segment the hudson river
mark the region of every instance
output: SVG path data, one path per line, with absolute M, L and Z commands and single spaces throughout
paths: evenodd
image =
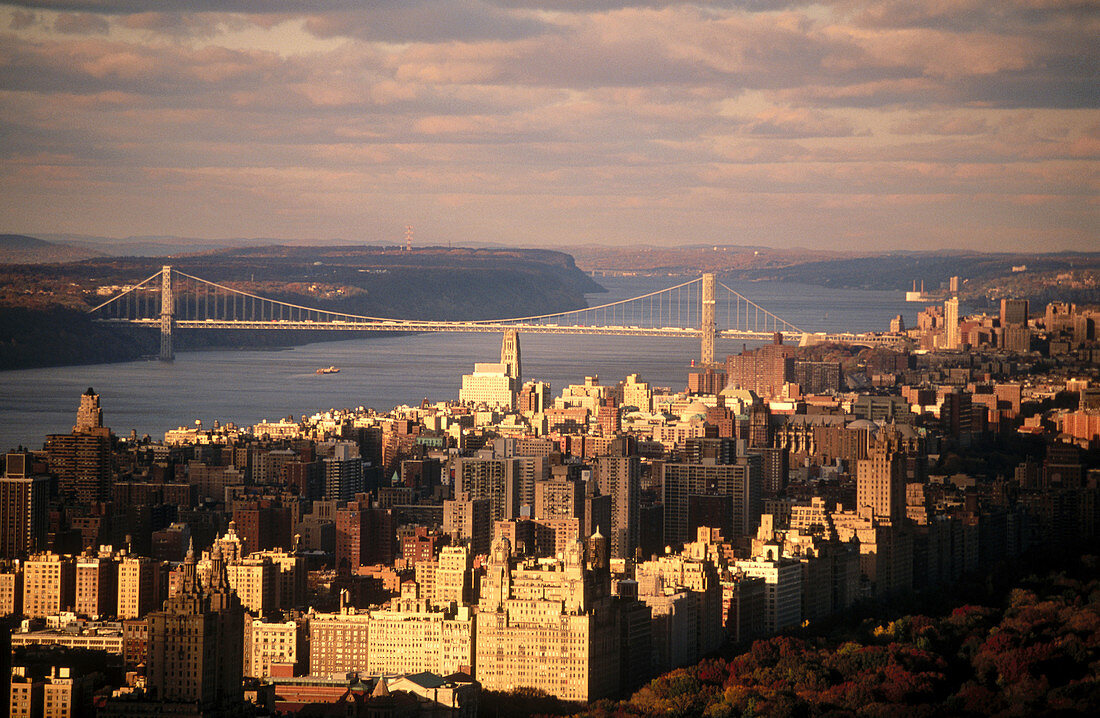
M 46 434 L 71 432 L 81 392 L 92 386 L 101 397 L 105 424 L 121 437 L 133 430 L 161 440 L 166 430 L 200 420 L 209 427 L 215 419 L 245 425 L 264 419 L 303 415 L 334 407 L 372 407 L 384 411 L 398 405 L 457 398 L 463 373 L 470 373 L 475 362 L 496 362 L 499 357 L 500 335 L 433 333 L 396 336 L 363 335 L 363 339 L 318 343 L 271 351 L 210 351 L 178 353 L 174 362 L 142 361 L 0 372 L 0 451 L 22 445 L 40 449 Z M 635 372 L 652 385 L 684 389 L 691 360 L 699 357 L 698 339 L 536 335 L 520 335 L 523 378 L 550 381 L 555 395 L 569 383 L 580 383 L 586 375 L 598 374 L 602 384 L 614 383 Z M 885 331 L 894 315 L 901 313 L 910 327 L 924 305 L 904 302 L 904 291 L 890 292 L 831 289 L 804 285 L 740 281 L 729 286 L 806 331 Z M 588 296 L 591 305 L 632 297 L 683 282 L 682 278 L 595 278 L 610 292 Z M 740 343 L 719 341 L 716 358 L 740 351 Z M 340 373 L 317 376 L 316 368 L 338 365 Z

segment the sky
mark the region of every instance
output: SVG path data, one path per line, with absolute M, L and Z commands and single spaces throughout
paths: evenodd
M 0 2 L 0 232 L 351 240 L 371 244 L 403 243 L 410 224 L 416 245 L 495 243 L 520 246 L 742 244 L 839 250 L 958 249 L 1033 251 L 1100 250 L 1100 3 L 1095 0 L 888 0 L 679 2 L 672 0 L 56 0 Z

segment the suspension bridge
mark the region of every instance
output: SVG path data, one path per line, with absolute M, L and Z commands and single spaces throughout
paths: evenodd
M 172 339 L 174 329 L 217 329 L 416 332 L 501 332 L 509 330 L 526 333 L 700 338 L 702 366 L 714 363 L 715 340 L 769 341 L 778 333 L 797 336 L 803 344 L 826 341 L 889 346 L 904 344 L 905 338 L 894 335 L 809 333 L 781 318 L 707 274 L 690 281 L 644 295 L 577 310 L 531 316 L 491 320 L 439 321 L 380 317 L 338 312 L 277 300 L 200 278 L 165 265 L 161 270 L 88 311 L 96 322 L 154 328 L 160 331 L 160 359 L 171 360 L 174 356 Z

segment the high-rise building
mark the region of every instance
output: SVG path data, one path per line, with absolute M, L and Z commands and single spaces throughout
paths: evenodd
M 74 602 L 75 562 L 71 557 L 62 556 L 51 552 L 34 554 L 24 562 L 23 611 L 27 618 L 42 618 L 59 614 L 62 610 L 70 610 Z
M 520 460 L 516 458 L 505 459 L 464 457 L 457 460 L 455 467 L 455 495 L 472 499 L 484 498 L 489 500 L 491 521 L 511 519 L 519 516 L 522 488 L 518 485 L 522 480 L 522 470 Z M 532 495 L 534 487 L 532 482 Z
M 633 407 L 643 412 L 648 412 L 652 411 L 652 391 L 648 383 L 640 381 L 638 374 L 630 374 L 626 378 L 622 385 L 622 407 Z
M 617 435 L 621 429 L 621 412 L 616 400 L 611 397 L 607 397 L 601 400 L 597 409 L 596 418 L 598 424 L 602 435 L 606 437 L 612 437 Z
M 92 704 L 94 686 L 92 676 L 75 676 L 69 667 L 51 666 L 50 675 L 44 679 L 43 690 L 43 705 L 42 718 L 84 718 L 93 715 Z M 12 713 L 13 717 L 18 714 Z
M 609 538 L 612 556 L 619 558 L 632 558 L 640 542 L 640 527 L 639 518 L 641 486 L 641 464 L 639 455 L 620 456 L 600 456 L 595 458 L 594 463 L 595 480 L 601 494 L 610 496 L 611 504 L 610 527 L 600 527 L 603 534 Z
M 25 667 L 17 666 L 12 668 L 9 685 L 9 700 L 7 701 L 8 715 L 20 718 L 43 715 L 43 681 L 27 674 Z
M 80 433 L 103 427 L 102 409 L 100 405 L 99 396 L 90 386 L 87 391 L 81 395 L 76 424 L 73 428 L 73 433 Z
M 905 438 L 897 427 L 892 425 L 882 428 L 869 443 L 868 458 L 859 460 L 856 467 L 857 499 L 857 510 L 863 507 L 870 507 L 875 517 L 895 522 L 903 520 L 906 515 L 906 485 L 909 479 L 908 472 L 909 459 L 924 455 L 917 451 L 916 439 Z
M 763 346 L 753 350 L 744 350 L 738 355 L 727 356 L 726 369 L 728 384 L 735 388 L 749 389 L 761 397 L 775 397 L 781 395 L 784 384 L 792 380 L 797 347 L 782 344 L 782 334 L 776 333 L 773 344 Z
M 13 566 L 0 573 L 0 617 L 22 614 L 23 586 L 23 571 L 19 566 Z
M 840 362 L 834 361 L 805 361 L 795 360 L 793 367 L 793 381 L 799 385 L 803 393 L 810 394 L 816 394 L 837 393 L 840 388 Z
M 309 618 L 309 672 L 310 676 L 345 677 L 350 671 L 366 674 L 368 658 L 368 634 L 370 615 L 366 612 L 360 613 L 346 609 L 338 613 L 310 613 Z
M 58 492 L 82 503 L 107 501 L 110 497 L 111 463 L 111 439 L 110 430 L 102 425 L 102 411 L 99 406 L 99 398 L 91 388 L 82 396 L 76 424 L 71 434 L 48 435 L 46 442 L 46 454 L 50 471 L 58 477 Z
M 1029 318 L 1029 303 L 1027 299 L 1018 299 L 1002 298 L 1000 304 L 1000 312 L 999 317 L 1001 327 L 1027 325 Z
M 802 582 L 803 566 L 798 560 L 782 557 L 778 543 L 765 547 L 766 553 L 753 559 L 737 560 L 734 564 L 735 569 L 747 576 L 761 578 L 765 580 L 765 614 L 764 629 L 767 634 L 771 634 L 800 625 L 802 618 Z
M 1023 325 L 1014 325 L 1002 326 L 999 330 L 1000 339 L 999 341 L 1001 348 L 1008 352 L 1023 353 L 1029 352 L 1031 348 L 1031 329 L 1025 324 Z
M 117 615 L 118 603 L 118 565 L 113 556 L 108 555 L 84 555 L 77 558 L 75 573 L 75 600 L 74 611 L 79 615 L 94 618 Z
M 682 553 L 666 555 L 638 564 L 635 571 L 639 598 L 653 610 L 654 630 L 653 640 L 659 659 L 655 668 L 664 672 L 679 665 L 697 661 L 699 657 L 717 649 L 723 641 L 722 608 L 722 590 L 716 565 L 706 554 L 706 547 L 699 542 L 689 545 Z M 684 600 L 667 598 L 685 592 Z M 693 620 L 683 622 L 677 619 L 689 617 Z M 699 533 L 710 532 L 702 528 Z
M 144 557 L 125 556 L 120 560 L 118 568 L 118 616 L 122 619 L 137 619 L 156 609 L 159 603 L 157 574 L 160 564 L 152 559 Z
M 532 518 L 539 519 L 576 518 L 581 520 L 582 526 L 584 519 L 584 507 L 585 486 L 584 482 L 557 476 L 550 480 L 536 481 L 534 507 Z
M 961 338 L 959 318 L 959 301 L 956 295 L 944 301 L 944 318 L 946 334 L 945 339 L 945 348 L 952 350 L 956 350 L 961 348 Z
M 250 496 L 232 501 L 232 514 L 237 533 L 243 545 L 243 554 L 264 550 L 289 547 L 292 543 L 298 508 L 293 500 L 284 502 L 281 498 L 270 496 Z
M 453 602 L 458 606 L 474 601 L 473 587 L 473 553 L 469 547 L 461 546 L 447 546 L 442 549 L 436 565 L 434 600 L 437 604 L 447 604 Z
M 515 564 L 507 538 L 494 541 L 481 586 L 476 632 L 475 661 L 477 679 L 486 690 L 511 691 L 521 687 L 537 688 L 567 701 L 589 701 L 612 695 L 619 687 L 619 626 L 611 607 L 610 582 L 605 567 L 590 571 L 585 564 L 584 545 L 575 541 L 557 561 L 529 561 Z
M 268 557 L 258 557 L 253 554 L 244 559 L 226 564 L 226 574 L 230 585 L 239 598 L 244 609 L 260 615 L 271 612 L 282 607 L 277 603 L 278 595 L 278 568 Z
M 431 605 L 428 600 L 416 598 L 415 583 L 404 584 L 401 599 L 391 601 L 387 609 L 371 610 L 368 635 L 367 673 L 374 675 L 431 672 L 441 675 L 473 671 L 474 621 L 469 606 L 462 605 L 440 609 Z
M 254 552 L 249 555 L 249 560 L 262 561 L 269 561 L 273 564 L 275 573 L 274 606 L 283 610 L 301 607 L 305 604 L 307 591 L 307 571 L 305 559 L 297 554 L 298 547 L 293 545 L 289 551 L 272 551 Z
M 762 512 L 763 460 L 758 453 L 734 458 L 732 463 L 665 463 L 662 468 L 662 477 L 664 512 L 664 543 L 671 545 L 680 544 L 694 539 L 698 528 L 704 526 L 721 529 L 723 535 L 733 538 L 745 538 L 755 533 Z
M 58 492 L 85 504 L 108 500 L 111 474 L 111 450 L 109 437 L 101 433 L 79 433 L 75 434 L 48 435 L 45 446 L 49 470 L 58 477 Z
M 710 365 L 697 372 L 688 372 L 688 393 L 695 394 L 716 395 L 724 389 L 727 383 L 727 376 L 724 365 L 719 364 L 720 369 Z
M 220 548 L 215 545 L 211 557 L 211 570 L 204 591 L 193 550 L 189 550 L 182 567 L 180 590 L 165 602 L 163 610 L 150 613 L 149 620 L 147 684 L 151 699 L 165 703 L 187 703 L 200 715 L 241 705 L 243 698 L 243 610 L 239 600 L 229 585 Z
M 552 391 L 550 383 L 529 381 L 523 384 L 517 396 L 516 410 L 525 415 L 537 414 L 543 412 L 552 402 Z
M 359 567 L 377 564 L 391 565 L 396 555 L 396 516 L 393 509 L 374 508 L 366 498 L 350 502 L 344 507 L 336 509 L 336 529 L 335 562 L 337 570 L 343 573 L 355 573 Z
M 515 407 L 516 392 L 519 387 L 514 377 L 509 376 L 510 366 L 503 363 L 475 363 L 473 374 L 463 374 L 459 398 L 462 403 L 475 405 L 484 404 L 489 407 L 511 409 Z
M 786 449 L 778 447 L 759 447 L 746 450 L 746 454 L 756 454 L 762 457 L 762 489 L 765 495 L 777 496 L 786 488 L 788 480 L 789 464 L 789 453 Z
M 324 475 L 324 499 L 332 501 L 347 501 L 352 499 L 359 491 L 363 490 L 363 462 L 360 456 L 358 447 L 352 442 L 336 442 L 332 451 L 332 456 L 322 459 Z
M 33 475 L 29 455 L 22 453 L 9 453 L 6 458 L 5 473 L 0 480 L 0 558 L 22 558 L 45 547 L 48 523 L 49 478 L 43 475 Z
M 460 498 L 444 501 L 444 515 L 443 530 L 456 540 L 467 542 L 474 555 L 483 555 L 487 553 L 490 546 L 492 527 L 491 509 L 489 499 Z

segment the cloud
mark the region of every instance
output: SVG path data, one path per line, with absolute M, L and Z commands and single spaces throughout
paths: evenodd
M 874 236 L 889 247 L 921 239 L 948 244 L 961 233 L 977 242 L 1044 240 L 1078 245 L 1098 183 L 1100 124 L 1096 114 L 1097 18 L 1088 4 L 1047 0 L 914 0 L 910 2 L 677 2 L 673 0 L 408 0 L 404 2 L 201 0 L 169 10 L 154 0 L 16 2 L 0 40 L 0 175 L 6 184 L 0 207 L 9 222 L 108 234 L 167 233 L 344 236 L 418 215 L 418 231 L 460 241 L 461 236 L 678 241 L 680 237 L 832 243 Z M 1046 228 L 1022 209 L 1039 200 L 1048 208 Z
M 891 128 L 892 132 L 905 135 L 921 134 L 944 135 L 974 135 L 986 133 L 990 128 L 989 122 L 984 117 L 966 116 L 961 116 L 950 114 L 929 113 L 897 123 Z
M 120 26 L 128 29 L 141 30 L 168 36 L 183 37 L 212 37 L 226 21 L 226 15 L 217 15 L 176 12 L 158 12 L 152 11 L 126 15 L 119 20 Z M 243 21 L 237 21 L 237 27 L 243 25 Z
M 436 42 L 452 40 L 472 41 L 479 40 L 511 40 L 539 34 L 545 30 L 545 25 L 532 17 L 502 10 L 488 3 L 477 0 L 406 0 L 396 3 L 382 3 L 353 10 L 308 14 L 305 27 L 321 38 L 344 37 L 392 42 Z
M 29 28 L 37 22 L 37 15 L 33 12 L 14 10 L 11 14 L 9 26 L 10 30 L 21 30 Z
M 55 21 L 53 27 L 57 32 L 65 34 L 106 34 L 109 30 L 109 24 L 105 19 L 97 15 L 86 13 L 66 13 L 58 16 Z
M 851 121 L 828 116 L 824 113 L 803 108 L 771 108 L 751 118 L 743 119 L 740 132 L 751 135 L 797 138 L 814 137 L 850 137 L 857 133 Z

